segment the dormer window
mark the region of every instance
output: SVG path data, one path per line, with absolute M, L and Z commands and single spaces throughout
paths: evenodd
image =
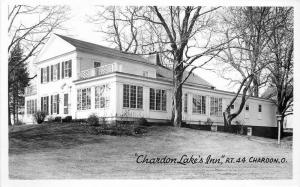
M 99 62 L 94 62 L 94 68 L 97 68 L 101 66 L 101 63 Z
M 249 104 L 246 104 L 245 110 L 248 111 L 249 111 Z
M 259 104 L 258 107 L 258 112 L 262 112 L 262 105 Z

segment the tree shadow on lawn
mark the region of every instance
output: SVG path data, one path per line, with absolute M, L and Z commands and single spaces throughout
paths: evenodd
M 79 145 L 95 143 L 101 143 L 105 141 L 104 138 L 99 135 L 90 135 L 87 131 L 88 126 L 77 124 L 49 124 L 45 125 L 39 125 L 35 128 L 27 129 L 9 133 L 9 154 L 19 154 L 37 152 L 42 150 L 45 151 L 49 150 L 50 151 L 54 149 L 68 149 Z

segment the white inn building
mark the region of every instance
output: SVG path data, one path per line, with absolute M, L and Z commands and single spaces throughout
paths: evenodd
M 143 117 L 152 122 L 165 122 L 169 121 L 171 117 L 172 87 L 172 71 L 160 65 L 160 61 L 157 55 L 147 59 L 139 56 L 121 53 L 120 51 L 56 34 L 53 34 L 34 61 L 37 71 L 37 76 L 36 83 L 26 89 L 25 96 L 25 111 L 24 122 L 29 123 L 35 123 L 32 114 L 38 110 L 46 111 L 48 115 L 54 117 L 59 116 L 61 117 L 70 116 L 74 119 L 83 119 L 94 113 L 101 117 L 106 117 L 110 120 L 115 120 L 125 116 L 132 118 L 138 118 Z M 212 85 L 197 75 L 192 74 L 183 86 L 183 121 L 188 124 L 203 125 L 205 121 L 209 118 L 213 121 L 215 125 L 223 126 L 223 119 L 222 114 L 231 99 L 234 95 L 234 93 L 218 90 Z M 247 102 L 245 108 L 238 118 L 244 125 L 253 127 L 252 132 L 265 133 L 276 131 L 276 108 L 273 103 L 269 100 L 251 97 Z M 237 107 L 232 107 L 233 111 Z

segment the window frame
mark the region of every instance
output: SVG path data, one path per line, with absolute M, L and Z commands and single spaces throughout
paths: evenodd
M 192 112 L 193 114 L 197 114 L 206 115 L 206 96 L 195 94 L 193 96 L 193 105 Z M 199 105 L 196 104 L 200 103 L 199 104 Z
M 149 110 L 152 111 L 167 111 L 167 90 L 163 89 L 160 89 L 150 88 L 149 101 Z M 153 105 L 154 107 L 154 108 L 152 107 Z M 160 103 L 157 103 L 158 102 Z
M 262 113 L 262 105 L 260 103 L 258 106 L 258 112 L 261 113 Z
M 185 92 L 184 96 L 183 109 L 184 113 L 187 113 L 188 109 L 188 94 L 186 93 Z
M 68 60 L 63 62 L 64 64 L 64 68 L 63 72 L 64 74 L 64 78 L 71 78 L 72 76 L 72 67 L 71 66 L 72 60 Z M 71 77 L 70 75 L 71 73 Z
M 95 109 L 100 109 L 109 108 L 110 102 L 109 88 L 108 84 L 105 84 L 101 85 L 95 86 Z M 100 92 L 101 90 L 99 89 L 103 89 L 103 91 L 101 94 Z M 98 91 L 99 93 L 97 93 Z
M 128 84 L 123 84 L 123 100 L 122 98 L 123 104 L 123 108 L 134 109 L 143 110 L 143 87 L 141 86 L 132 85 Z
M 85 88 L 81 88 L 77 89 L 77 110 L 90 110 L 91 108 L 91 88 L 89 87 Z M 85 96 L 82 94 L 85 93 Z
M 210 114 L 211 116 L 215 116 L 219 117 L 222 116 L 223 106 L 222 101 L 223 103 L 223 99 L 220 97 L 210 97 Z

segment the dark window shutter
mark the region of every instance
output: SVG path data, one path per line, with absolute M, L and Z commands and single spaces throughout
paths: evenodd
M 62 80 L 64 77 L 64 62 L 62 62 Z
M 49 112 L 49 96 L 47 96 L 46 99 L 46 104 L 47 102 L 46 107 L 46 113 L 48 116 Z
M 53 95 L 51 95 L 51 114 L 53 114 Z
M 58 63 L 57 66 L 57 78 L 59 81 L 60 77 L 60 63 Z
M 49 69 L 49 65 L 47 68 L 47 82 L 49 82 L 49 72 L 50 74 Z
M 69 73 L 69 77 L 72 77 L 72 60 L 70 60 L 69 63 L 69 69 L 70 67 Z
M 51 81 L 53 81 L 53 65 L 51 65 Z
M 41 97 L 41 109 L 39 110 L 43 111 L 43 97 Z
M 43 83 L 43 68 L 41 68 L 41 83 Z
M 57 114 L 59 114 L 59 94 L 57 94 Z

